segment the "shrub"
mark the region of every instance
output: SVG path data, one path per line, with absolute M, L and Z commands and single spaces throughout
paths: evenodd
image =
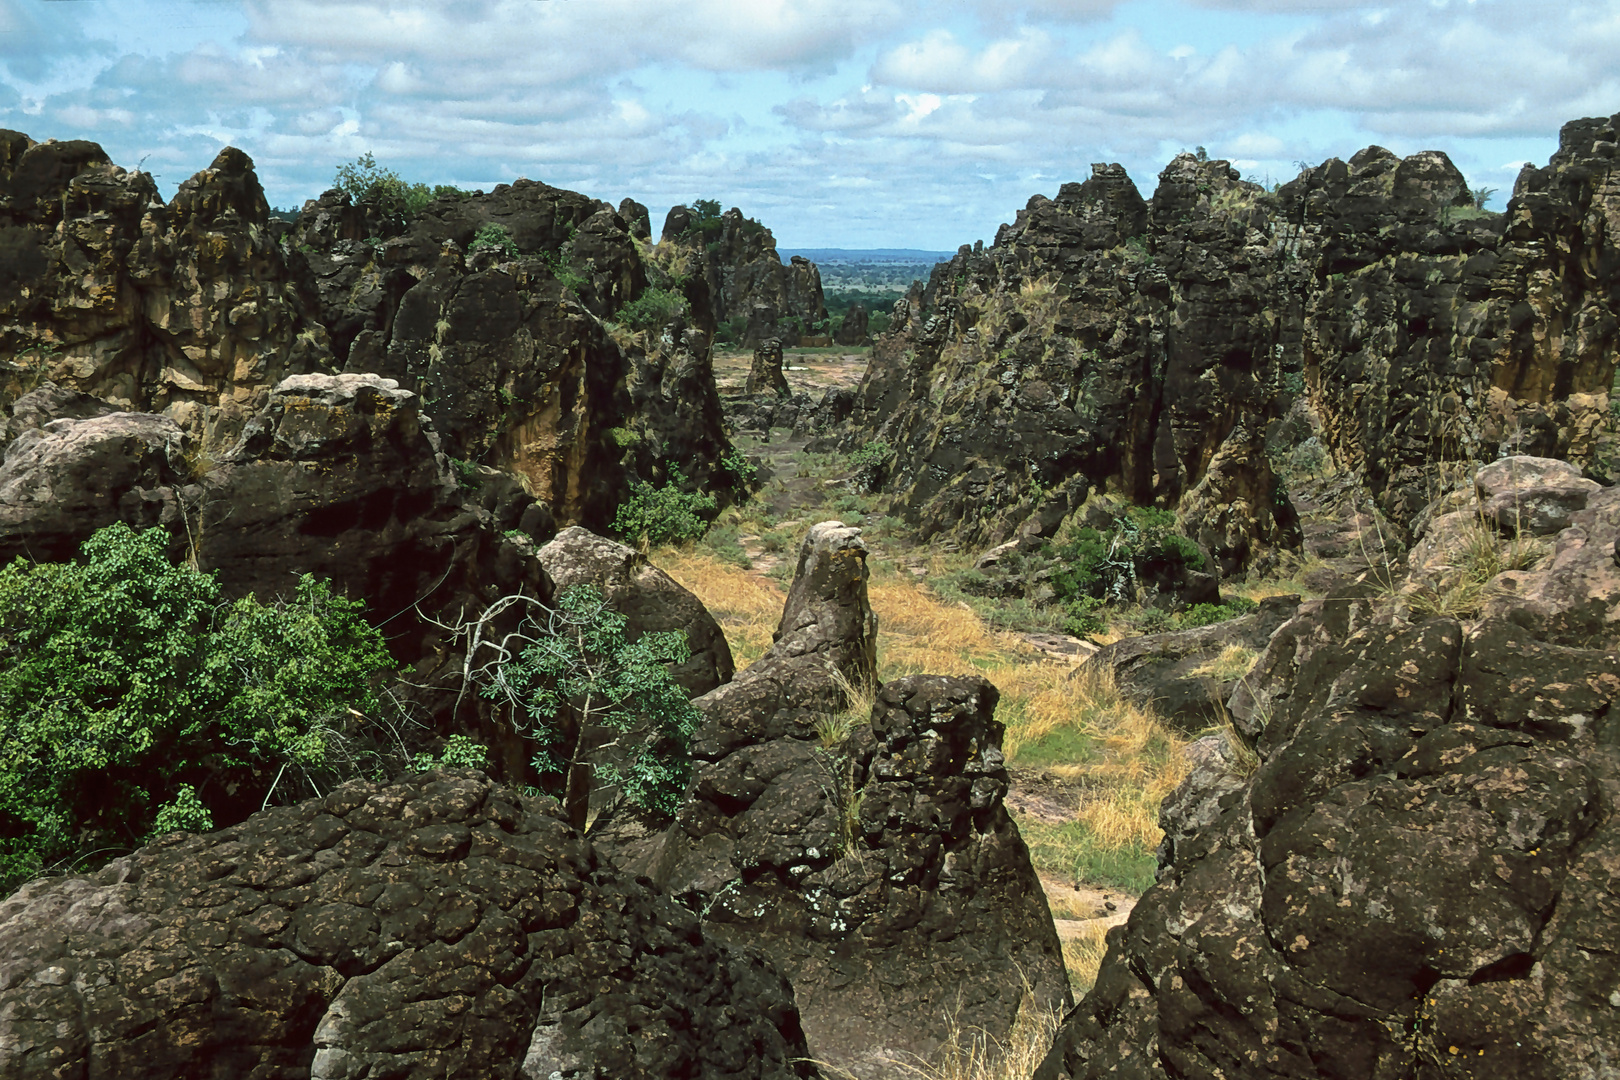
M 886 480 L 886 465 L 893 452 L 890 446 L 882 440 L 874 440 L 865 444 L 850 454 L 849 461 L 855 472 L 856 487 L 867 492 L 876 492 Z
M 639 296 L 624 305 L 617 314 L 617 321 L 635 330 L 658 329 L 687 315 L 689 311 L 689 304 L 685 297 L 675 291 L 653 288 L 649 288 Z
M 1064 632 L 1076 637 L 1083 637 L 1104 632 L 1106 628 L 1105 602 L 1098 597 L 1083 595 L 1070 601 L 1066 606 L 1063 624 Z
M 284 774 L 308 777 L 333 768 L 349 713 L 376 705 L 368 678 L 389 662 L 380 634 L 361 619 L 361 604 L 333 594 L 326 584 L 304 575 L 291 602 L 225 601 L 215 577 L 167 560 L 165 533 L 117 524 L 96 532 L 81 548 L 82 562 L 56 564 L 15 561 L 0 573 L 0 888 L 11 889 L 49 865 L 128 848 L 160 828 L 207 828 L 232 791 L 273 795 Z
M 691 771 L 690 743 L 701 717 L 670 673 L 669 665 L 682 663 L 691 655 L 684 631 L 644 633 L 629 642 L 626 617 L 610 608 L 599 589 L 585 584 L 564 591 L 553 608 L 541 606 L 506 643 L 522 642 L 513 656 L 507 644 L 501 657 L 480 669 L 484 696 L 510 705 L 515 725 L 542 744 L 531 763 L 540 774 L 562 776 L 564 803 L 575 826 L 584 827 L 592 790 L 608 785 L 633 806 L 670 815 L 678 809 Z
M 334 179 L 334 186 L 349 196 L 353 204 L 367 207 L 388 223 L 398 226 L 408 223 L 436 198 L 451 196 L 468 197 L 470 193 L 450 185 L 430 186 L 424 183 L 412 183 L 402 180 L 396 172 L 379 166 L 371 153 L 367 152 L 353 162 L 338 166 Z
M 1235 596 L 1220 604 L 1202 603 L 1191 606 L 1180 614 L 1179 623 L 1182 628 L 1193 628 L 1210 625 L 1249 614 L 1258 608 L 1258 603 L 1247 598 Z
M 687 480 L 677 465 L 670 463 L 668 467 L 669 480 L 657 489 L 644 480 L 631 480 L 631 496 L 618 508 L 612 527 L 620 536 L 634 543 L 653 545 L 684 542 L 701 538 L 718 506 L 712 494 L 684 491 Z
M 1132 507 L 1119 517 L 1110 533 L 1085 527 L 1054 553 L 1062 564 L 1051 580 L 1059 600 L 1087 596 L 1127 603 L 1133 599 L 1142 574 L 1152 566 L 1181 567 L 1192 570 L 1202 569 L 1205 559 L 1195 543 L 1176 532 L 1176 518 L 1172 512 L 1149 507 Z
M 488 765 L 488 747 L 460 734 L 454 734 L 448 738 L 442 751 L 437 755 L 421 753 L 414 756 L 410 765 L 417 771 L 427 771 L 442 767 L 486 769 Z
M 730 475 L 737 487 L 746 489 L 754 484 L 757 478 L 758 470 L 755 464 L 750 461 L 742 450 L 733 446 L 721 456 L 720 465 L 723 470 Z
M 509 259 L 516 259 L 519 255 L 518 247 L 505 227 L 498 223 L 491 222 L 479 227 L 468 247 L 469 254 L 485 249 L 493 249 Z

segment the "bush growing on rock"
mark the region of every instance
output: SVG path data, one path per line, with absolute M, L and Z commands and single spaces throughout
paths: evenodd
M 689 312 L 689 304 L 685 297 L 675 291 L 655 288 L 650 288 L 623 306 L 617 314 L 617 321 L 635 330 L 656 330 L 684 316 Z
M 1139 585 L 1151 570 L 1202 569 L 1205 559 L 1195 543 L 1175 531 L 1177 524 L 1174 513 L 1150 507 L 1133 507 L 1117 519 L 1110 533 L 1093 528 L 1082 528 L 1055 552 L 1064 565 L 1051 580 L 1059 600 L 1087 597 L 1123 602 L 1134 600 Z
M 717 499 L 710 493 L 685 491 L 687 481 L 681 470 L 672 463 L 668 466 L 669 480 L 657 489 L 644 480 L 631 480 L 631 496 L 618 507 L 613 524 L 614 531 L 631 543 L 652 546 L 696 540 L 704 535 L 717 508 Z
M 339 165 L 334 176 L 334 187 L 348 195 L 352 203 L 369 207 L 388 223 L 403 225 L 414 219 L 433 199 L 449 195 L 466 196 L 470 193 L 451 185 L 429 185 L 419 182 L 405 182 L 395 171 L 379 167 L 371 152 L 367 152 L 353 162 Z
M 484 249 L 494 249 L 508 259 L 517 259 L 519 252 L 517 246 L 506 228 L 498 223 L 492 222 L 479 227 L 468 247 L 469 254 Z
M 686 634 L 680 631 L 646 632 L 629 641 L 626 616 L 612 609 L 599 588 L 581 584 L 563 592 L 553 609 L 536 603 L 538 614 L 527 617 L 516 632 L 487 645 L 494 655 L 472 673 L 484 697 L 508 704 L 513 724 L 541 744 L 531 763 L 540 774 L 562 777 L 564 803 L 573 824 L 583 828 L 593 791 L 609 791 L 640 809 L 671 815 L 678 809 L 691 771 L 690 744 L 701 717 L 669 670 L 691 657 Z
M 376 705 L 369 677 L 390 662 L 379 632 L 361 619 L 361 604 L 333 594 L 325 583 L 305 575 L 290 602 L 225 601 L 215 576 L 168 561 L 166 533 L 114 524 L 84 542 L 81 562 L 32 564 L 20 558 L 0 572 L 0 889 L 9 891 L 47 866 L 135 846 L 158 827 L 207 827 L 223 809 L 272 796 L 288 774 L 306 777 L 338 768 L 348 716 Z

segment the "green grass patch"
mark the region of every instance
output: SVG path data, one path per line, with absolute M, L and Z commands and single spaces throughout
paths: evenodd
M 1056 825 L 1026 818 L 1018 822 L 1021 834 L 1030 848 L 1032 861 L 1037 870 L 1068 877 L 1072 880 L 1096 886 L 1111 886 L 1139 895 L 1154 884 L 1157 861 L 1155 850 L 1139 843 L 1111 848 L 1098 842 L 1084 822 L 1074 821 Z

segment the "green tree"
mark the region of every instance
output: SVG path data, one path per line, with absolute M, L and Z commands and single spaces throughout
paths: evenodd
M 471 629 L 467 671 L 484 697 L 507 705 L 513 726 L 540 744 L 531 764 L 540 774 L 561 777 L 563 801 L 572 823 L 583 828 L 594 791 L 601 802 L 621 799 L 652 812 L 671 814 L 677 809 L 691 770 L 690 744 L 701 717 L 669 670 L 690 657 L 684 632 L 649 632 L 629 641 L 626 617 L 612 609 L 599 589 L 584 584 L 563 592 L 553 608 L 528 598 L 508 597 L 492 606 Z M 518 603 L 532 609 L 516 629 L 502 637 L 485 639 L 482 632 Z
M 402 226 L 412 220 L 434 199 L 449 196 L 467 197 L 469 193 L 451 185 L 430 185 L 404 181 L 396 171 L 379 166 L 371 152 L 367 152 L 352 162 L 337 166 L 332 186 L 348 195 L 352 203 L 369 208 L 385 222 L 394 226 Z
M 361 618 L 361 604 L 333 594 L 327 585 L 306 574 L 290 601 L 224 600 L 215 576 L 169 562 L 162 530 L 138 533 L 119 523 L 99 531 L 82 545 L 80 562 L 32 564 L 20 558 L 0 572 L 0 888 L 10 889 L 47 867 L 137 845 L 158 826 L 205 825 L 250 793 L 270 798 L 289 772 L 308 779 L 333 766 L 351 716 L 376 705 L 369 678 L 389 661 L 379 633 Z
M 617 509 L 612 529 L 625 539 L 645 547 L 696 540 L 704 535 L 718 506 L 715 496 L 705 492 L 686 492 L 687 480 L 678 466 L 671 462 L 667 464 L 668 481 L 657 489 L 644 480 L 631 480 L 631 494 Z

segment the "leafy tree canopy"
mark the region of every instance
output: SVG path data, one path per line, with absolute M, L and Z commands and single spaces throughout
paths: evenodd
M 379 633 L 361 618 L 361 604 L 333 594 L 327 584 L 305 574 L 289 601 L 224 600 L 216 576 L 169 562 L 161 530 L 138 533 L 119 523 L 96 532 L 82 547 L 80 561 L 56 564 L 17 560 L 0 572 L 0 889 L 11 889 L 43 869 L 129 849 L 158 829 L 208 827 L 217 813 L 241 806 L 244 793 L 268 797 L 288 769 L 309 776 L 329 767 L 349 720 L 376 705 L 369 677 L 390 662 Z

